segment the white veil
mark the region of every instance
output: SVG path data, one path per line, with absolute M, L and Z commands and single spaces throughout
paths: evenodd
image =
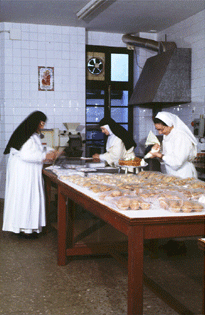
M 106 151 L 108 151 L 111 146 L 113 146 L 114 142 L 117 137 L 115 134 L 114 135 L 110 128 L 109 125 L 105 125 L 101 127 L 106 128 L 109 133 L 109 135 L 107 139 L 106 147 Z
M 195 147 L 197 147 L 197 141 L 190 129 L 187 126 L 179 117 L 174 114 L 167 112 L 158 112 L 158 113 L 155 118 L 157 118 L 161 120 L 169 126 L 171 127 L 172 126 L 177 129 L 185 133 L 189 138 Z

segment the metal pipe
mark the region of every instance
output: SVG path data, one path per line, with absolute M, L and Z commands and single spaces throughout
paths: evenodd
M 173 49 L 177 47 L 175 43 L 173 42 L 165 42 L 159 41 L 159 42 L 154 40 L 143 38 L 129 34 L 126 34 L 122 36 L 122 41 L 128 45 L 133 46 L 144 48 L 160 53 Z

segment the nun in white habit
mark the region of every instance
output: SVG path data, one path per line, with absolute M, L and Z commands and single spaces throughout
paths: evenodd
M 131 134 L 124 128 L 120 125 L 115 122 L 112 118 L 103 118 L 99 123 L 102 133 L 104 133 L 107 137 L 106 148 L 106 152 L 103 154 L 97 154 L 97 153 L 93 155 L 93 159 L 96 161 L 103 161 L 109 165 L 111 166 L 114 165 L 118 164 L 119 160 L 121 159 L 125 159 L 129 160 L 135 158 L 134 148 L 136 147 L 136 144 Z
M 179 117 L 171 113 L 162 111 L 157 114 L 154 119 L 154 123 L 155 127 L 159 134 L 163 134 L 162 149 L 158 144 L 154 145 L 153 149 L 158 150 L 158 152 L 151 152 L 153 157 L 157 157 L 161 159 L 165 166 L 166 173 L 170 175 L 175 175 L 184 178 L 192 177 L 197 178 L 197 173 L 195 168 L 192 162 L 195 158 L 197 154 L 197 141 L 191 131 Z
M 45 114 L 39 111 L 35 111 L 26 118 L 17 128 L 13 133 L 5 149 L 4 154 L 9 154 L 6 176 L 6 183 L 4 209 L 3 220 L 3 226 L 2 230 L 17 233 L 23 232 L 26 234 L 30 234 L 34 232 L 39 233 L 42 231 L 42 227 L 46 225 L 45 212 L 45 200 L 42 173 L 43 160 L 52 160 L 56 158 L 56 151 L 45 152 L 40 139 L 40 130 L 43 129 L 47 118 Z

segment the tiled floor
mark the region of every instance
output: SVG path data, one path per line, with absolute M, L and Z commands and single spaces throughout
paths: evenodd
M 47 234 L 42 235 L 35 239 L 27 239 L 8 232 L 0 232 L 1 269 L 0 314 L 5 315 L 47 315 L 78 315 L 82 314 L 93 315 L 126 315 L 127 311 L 127 271 L 112 258 L 108 257 L 87 257 L 70 261 L 66 266 L 61 267 L 57 266 L 57 232 L 53 230 Z M 149 249 L 145 249 L 145 271 L 147 275 L 170 293 L 190 310 L 190 314 L 200 314 L 202 297 L 202 252 L 198 249 L 196 240 L 192 239 L 185 240 L 187 248 L 187 254 L 169 257 L 163 250 L 159 250 L 159 257 L 154 259 L 150 257 Z M 145 285 L 144 290 L 144 314 L 149 315 L 174 315 L 178 313 L 168 306 L 149 289 Z M 1 223 L 2 221 L 2 209 L 1 211 Z

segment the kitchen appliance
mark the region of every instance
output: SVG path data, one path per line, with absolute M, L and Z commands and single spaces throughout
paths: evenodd
M 53 128 L 55 129 L 45 129 L 41 130 L 41 139 L 42 145 L 54 148 L 55 150 L 59 145 L 59 129 L 57 128 Z
M 197 171 L 198 177 L 198 179 L 205 181 L 205 152 L 199 152 L 201 153 L 197 153 L 197 156 L 194 161 L 194 164 Z
M 135 87 L 132 95 L 129 101 L 129 105 L 134 105 L 159 109 L 163 107 L 192 102 L 191 101 L 191 48 L 178 48 L 174 42 L 160 42 L 127 34 L 122 37 L 123 42 L 134 47 L 136 46 L 158 52 L 158 54 L 147 59 Z
M 65 155 L 69 157 L 81 157 L 83 152 L 82 146 L 83 144 L 83 142 L 81 134 L 76 130 L 77 128 L 80 124 L 78 123 L 64 123 L 64 126 L 67 128 L 68 132 L 68 136 L 69 140 L 67 141 L 67 145 L 65 146 L 64 151 Z
M 194 133 L 195 137 L 201 138 L 205 138 L 205 120 L 204 115 L 200 115 L 200 118 L 196 119 L 193 120 L 192 125 L 194 128 Z
M 85 127 L 80 125 L 80 123 L 63 123 L 66 128 L 66 130 L 59 130 L 58 128 L 50 129 L 45 129 L 41 131 L 42 136 L 43 134 L 42 143 L 43 145 L 51 147 L 57 149 L 58 147 L 59 151 L 64 151 L 67 156 L 72 156 L 78 157 L 82 156 L 83 148 L 83 142 L 81 132 L 80 132 Z

